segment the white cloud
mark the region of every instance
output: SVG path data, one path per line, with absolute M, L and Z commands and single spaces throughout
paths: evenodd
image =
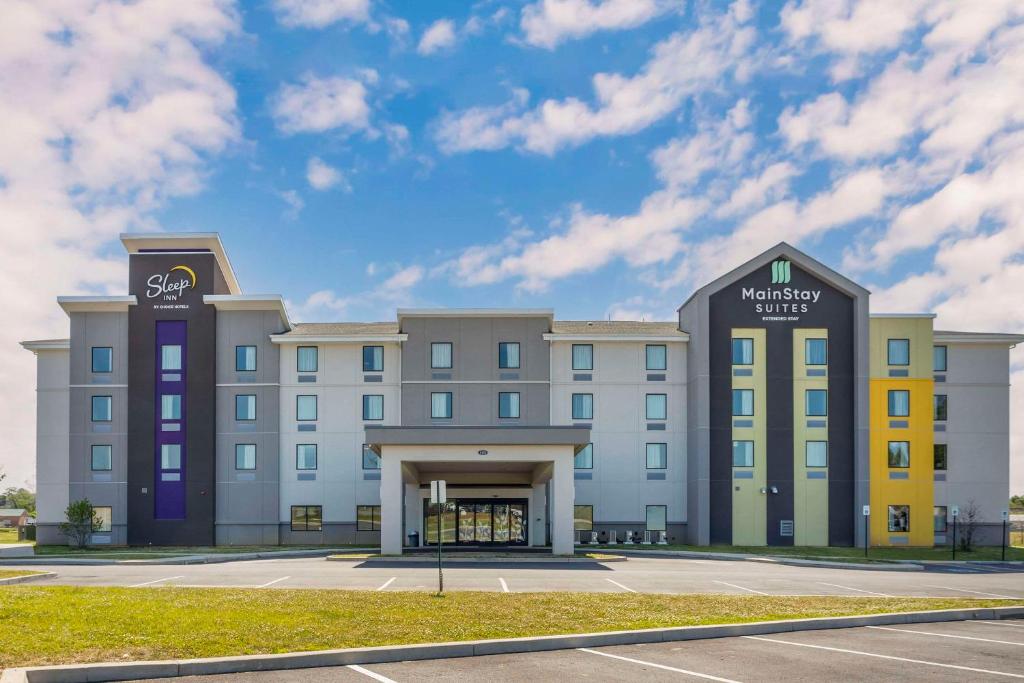
M 303 322 L 349 320 L 360 314 L 369 314 L 371 318 L 379 320 L 393 319 L 395 307 L 406 305 L 415 300 L 414 287 L 424 278 L 426 271 L 422 266 L 413 265 L 398 269 L 382 282 L 364 291 L 347 296 L 341 296 L 332 290 L 320 290 L 313 293 L 300 303 L 286 302 L 293 320 Z M 367 275 L 371 277 L 380 272 L 381 266 L 371 262 L 366 269 Z
M 643 321 L 649 322 L 656 321 L 672 321 L 675 317 L 673 307 L 665 307 L 643 296 L 633 296 L 623 301 L 614 303 L 606 309 L 605 317 L 610 320 Z
M 417 50 L 422 55 L 430 55 L 443 50 L 453 47 L 456 41 L 456 36 L 455 25 L 453 21 L 445 18 L 437 20 L 426 29 L 420 39 Z
M 337 22 L 364 23 L 370 20 L 370 0 L 272 0 L 273 8 L 281 24 L 288 27 L 322 28 Z
M 634 28 L 668 12 L 682 8 L 682 2 L 666 0 L 538 0 L 522 9 L 520 26 L 524 34 L 524 42 L 531 45 L 550 49 L 567 40 L 583 38 L 599 31 L 620 30 Z
M 352 188 L 341 171 L 327 164 L 318 157 L 313 157 L 308 160 L 306 177 L 310 185 L 316 190 L 323 191 L 339 186 L 346 192 L 351 192 Z
M 754 36 L 754 30 L 747 25 L 748 9 L 745 2 L 736 1 L 725 14 L 703 20 L 700 27 L 692 31 L 675 33 L 653 47 L 651 57 L 638 74 L 631 77 L 610 73 L 598 73 L 591 79 L 596 103 L 590 105 L 575 97 L 545 100 L 532 109 L 525 108 L 529 98 L 519 95 L 504 105 L 493 107 L 475 107 L 459 112 L 444 112 L 437 125 L 436 138 L 441 150 L 449 154 L 474 150 L 493 150 L 517 144 L 527 151 L 550 155 L 564 147 L 580 145 L 596 137 L 626 135 L 642 130 L 676 110 L 686 98 L 713 86 L 730 72 L 747 68 L 744 61 Z
M 11 294 L 4 306 L 13 323 L 0 330 L 0 429 L 5 435 L 0 461 L 15 486 L 34 479 L 34 359 L 16 344 L 22 339 L 66 337 L 69 323 L 54 301 L 58 294 L 124 293 L 127 275 L 125 262 L 106 253 L 120 231 L 158 229 L 152 213 L 168 199 L 202 189 L 208 160 L 241 138 L 233 89 L 203 57 L 241 29 L 239 19 L 230 4 L 217 0 L 64 3 L 6 0 L 0 25 L 0 208 L 0 288 Z
M 338 129 L 348 132 L 366 131 L 370 129 L 371 108 L 367 102 L 368 91 L 366 85 L 377 83 L 377 73 L 372 70 L 364 70 L 357 78 L 337 77 L 319 78 L 312 75 L 305 75 L 298 84 L 287 84 L 281 88 L 272 100 L 272 112 L 277 127 L 286 134 L 323 132 Z
M 659 178 L 668 188 L 679 189 L 692 186 L 706 173 L 713 170 L 719 172 L 728 167 L 735 167 L 747 159 L 754 144 L 754 135 L 747 130 L 750 123 L 749 102 L 745 99 L 739 101 L 717 125 L 708 125 L 695 136 L 675 138 L 653 152 L 651 156 Z

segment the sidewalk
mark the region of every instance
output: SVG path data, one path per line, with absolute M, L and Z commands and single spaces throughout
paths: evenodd
M 123 559 L 60 556 L 0 557 L 0 566 L 9 565 L 171 565 L 210 564 L 263 559 L 324 557 L 341 553 L 360 552 L 376 552 L 378 548 L 325 548 L 312 550 L 308 549 L 300 550 L 263 551 L 248 553 L 217 553 L 195 554 L 147 559 Z

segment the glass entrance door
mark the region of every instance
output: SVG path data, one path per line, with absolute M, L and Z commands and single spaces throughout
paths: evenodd
M 454 542 L 463 545 L 527 545 L 527 504 L 521 500 L 493 499 L 484 501 L 476 500 L 460 500 L 450 501 L 442 518 L 442 538 L 446 544 Z M 427 545 L 436 545 L 437 531 L 436 507 L 425 500 L 424 509 L 425 540 Z

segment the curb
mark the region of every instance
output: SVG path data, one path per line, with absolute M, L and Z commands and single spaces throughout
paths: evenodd
M 57 576 L 56 572 L 40 572 L 42 573 L 0 579 L 0 586 L 10 585 L 30 582 L 33 581 L 50 578 Z
M 882 561 L 875 563 L 863 563 L 792 558 L 781 556 L 770 556 L 735 553 L 716 553 L 693 551 L 654 550 L 634 549 L 611 550 L 606 548 L 601 551 L 628 554 L 699 559 L 735 561 L 746 561 L 795 566 L 833 568 L 884 571 L 924 571 L 924 566 L 916 561 Z
M 73 557 L 56 557 L 36 556 L 29 558 L 8 558 L 0 559 L 0 566 L 9 565 L 173 565 L 212 564 L 263 559 L 284 559 L 318 557 L 345 552 L 358 552 L 362 550 L 377 550 L 368 548 L 364 549 L 354 548 L 325 548 L 314 550 L 277 551 L 265 551 L 250 553 L 226 553 L 187 555 L 168 558 L 140 559 L 129 559 L 123 560 L 103 558 Z
M 449 566 L 489 564 L 565 564 L 572 563 L 587 564 L 619 562 L 624 562 L 629 559 L 624 556 L 612 556 L 600 559 L 576 556 L 555 557 L 545 556 L 500 557 L 460 558 L 456 555 L 447 555 L 444 560 L 444 565 Z M 357 563 L 378 563 L 382 564 L 397 563 L 416 565 L 436 566 L 437 562 L 436 557 L 410 556 L 406 555 L 359 557 L 353 558 L 333 555 L 325 557 L 326 561 Z
M 80 683 L 185 676 L 370 664 L 501 654 L 536 652 L 575 648 L 692 640 L 882 625 L 946 622 L 978 619 L 989 620 L 1024 618 L 1024 606 L 947 610 L 820 618 L 687 627 L 674 627 L 627 631 L 426 644 L 357 648 L 282 654 L 123 663 L 103 663 L 6 669 L 0 677 L 0 683 Z

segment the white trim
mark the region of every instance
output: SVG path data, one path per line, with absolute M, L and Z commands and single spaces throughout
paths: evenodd
M 1019 335 L 996 333 L 974 333 L 940 332 L 936 331 L 933 335 L 933 341 L 937 343 L 974 344 L 1003 344 L 1012 346 L 1017 344 L 1024 343 L 1024 335 Z
M 938 315 L 934 313 L 870 313 L 869 318 L 880 318 L 884 319 L 889 318 L 898 319 L 902 318 L 921 319 L 935 319 Z
M 270 341 L 275 344 L 345 343 L 401 343 L 408 339 L 408 334 L 340 335 L 325 335 L 309 336 L 285 334 L 286 335 L 270 335 Z
M 64 339 L 62 340 L 41 340 L 23 341 L 19 344 L 27 350 L 37 353 L 40 351 L 48 351 L 61 350 L 66 351 L 70 350 L 70 339 Z
M 272 294 L 254 294 L 252 295 L 203 295 L 203 303 L 215 306 L 216 310 L 235 311 L 260 311 L 273 310 L 277 312 L 288 329 L 293 328 L 283 297 Z
M 281 386 L 280 383 L 258 383 L 254 382 L 250 383 L 246 383 L 218 383 L 214 386 L 219 387 L 256 387 L 277 386 Z
M 602 334 L 598 333 L 582 334 L 554 333 L 546 333 L 541 336 L 547 341 L 573 341 L 614 342 L 642 342 L 649 343 L 653 342 L 666 343 L 687 343 L 690 338 L 689 334 L 683 333 L 677 336 L 655 335 L 647 336 L 639 334 Z
M 147 248 L 187 249 L 191 247 L 207 249 L 215 258 L 225 279 L 231 294 L 240 295 L 241 290 L 218 233 L 214 232 L 192 232 L 170 233 L 153 232 L 155 233 L 122 233 L 119 238 L 129 254 L 140 254 L 140 249 Z M 176 253 L 193 255 L 203 252 L 184 251 L 180 252 L 169 251 L 161 253 Z
M 401 380 L 401 384 L 550 384 L 550 380 Z
M 547 308 L 424 308 L 420 309 L 414 308 L 398 308 L 397 313 L 397 318 L 408 317 L 542 317 L 553 318 L 555 309 Z
M 129 384 L 112 384 L 94 383 L 89 384 L 69 384 L 67 388 L 96 388 L 100 389 L 105 388 L 127 388 Z
M 68 314 L 82 312 L 128 312 L 129 306 L 138 304 L 135 295 L 122 295 L 120 296 L 57 296 L 57 304 Z

